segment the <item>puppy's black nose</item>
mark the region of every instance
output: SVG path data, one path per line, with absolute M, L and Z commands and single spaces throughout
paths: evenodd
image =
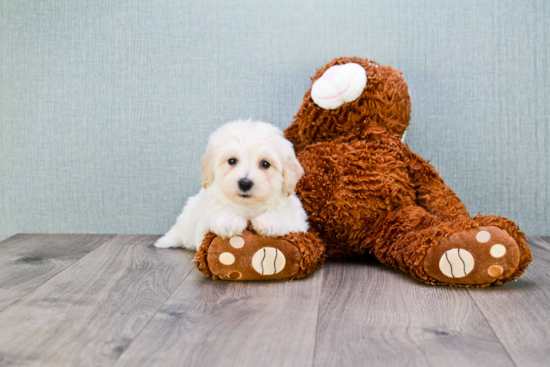
M 239 180 L 238 183 L 239 188 L 243 191 L 247 191 L 251 189 L 253 185 L 253 182 L 247 178 L 243 178 Z

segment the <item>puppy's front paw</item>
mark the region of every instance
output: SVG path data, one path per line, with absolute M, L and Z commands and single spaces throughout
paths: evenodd
M 210 230 L 217 235 L 226 238 L 232 237 L 236 235 L 240 235 L 247 227 L 247 222 L 244 218 L 236 216 L 221 216 L 216 218 L 211 224 Z
M 287 235 L 291 231 L 281 223 L 276 218 L 269 216 L 261 216 L 252 220 L 252 225 L 255 231 L 263 236 L 268 237 L 275 237 Z

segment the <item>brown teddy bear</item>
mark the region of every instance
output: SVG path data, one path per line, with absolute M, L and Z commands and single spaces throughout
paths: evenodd
M 279 238 L 265 238 L 255 233 L 251 226 L 241 235 L 226 240 L 211 233 L 207 235 L 195 258 L 196 265 L 204 274 L 214 279 L 240 280 L 285 279 L 301 278 L 315 270 L 327 257 L 346 258 L 372 253 L 382 263 L 400 269 L 429 284 L 479 287 L 505 283 L 520 276 L 533 258 L 525 242 L 525 236 L 511 220 L 501 217 L 482 215 L 471 217 L 455 193 L 446 185 L 432 166 L 402 143 L 401 139 L 409 123 L 411 105 L 407 86 L 400 72 L 367 59 L 355 58 L 337 58 L 318 70 L 293 122 L 285 131 L 286 137 L 293 143 L 299 160 L 306 172 L 295 189 L 309 216 L 310 233 L 295 233 Z M 220 261 L 220 255 L 229 251 L 235 260 L 230 264 Z

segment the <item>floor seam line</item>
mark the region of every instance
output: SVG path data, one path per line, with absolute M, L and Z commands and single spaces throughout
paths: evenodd
M 471 294 L 471 290 L 468 290 L 467 294 L 474 303 L 478 309 L 489 326 L 491 330 L 503 348 L 510 359 L 514 366 L 518 366 L 517 364 L 510 354 L 506 346 L 505 346 L 500 338 L 489 321 L 482 309 Z

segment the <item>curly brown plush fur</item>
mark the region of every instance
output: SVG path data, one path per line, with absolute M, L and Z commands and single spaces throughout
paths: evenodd
M 318 268 L 325 260 L 326 254 L 325 247 L 314 230 L 307 233 L 291 233 L 280 238 L 284 239 L 295 245 L 298 249 L 301 255 L 300 264 L 300 268 L 297 274 L 290 279 L 299 279 L 308 275 Z
M 486 286 L 492 284 L 502 284 L 521 275 L 531 260 L 531 254 L 524 240 L 525 236 L 513 222 L 505 218 L 490 216 L 478 216 L 471 218 L 465 207 L 453 191 L 445 185 L 435 169 L 423 159 L 412 152 L 400 139 L 410 120 L 410 102 L 407 86 L 399 71 L 365 59 L 353 58 L 339 58 L 320 68 L 312 79 L 314 83 L 331 66 L 353 62 L 363 66 L 367 74 L 367 85 L 360 97 L 333 110 L 326 110 L 316 105 L 311 98 L 311 89 L 306 92 L 303 102 L 292 124 L 285 131 L 286 137 L 293 142 L 300 161 L 306 172 L 296 189 L 309 216 L 310 224 L 325 243 L 328 257 L 351 257 L 371 252 L 383 263 L 410 273 L 418 279 L 431 284 L 449 284 L 457 286 Z M 477 279 L 467 280 L 465 285 L 454 278 L 445 283 L 428 274 L 424 262 L 428 249 L 439 245 L 454 234 L 482 226 L 493 226 L 507 231 L 519 248 L 519 265 L 508 274 L 486 281 Z M 480 244 L 480 251 L 489 252 Z M 475 259 L 477 267 L 482 261 Z

